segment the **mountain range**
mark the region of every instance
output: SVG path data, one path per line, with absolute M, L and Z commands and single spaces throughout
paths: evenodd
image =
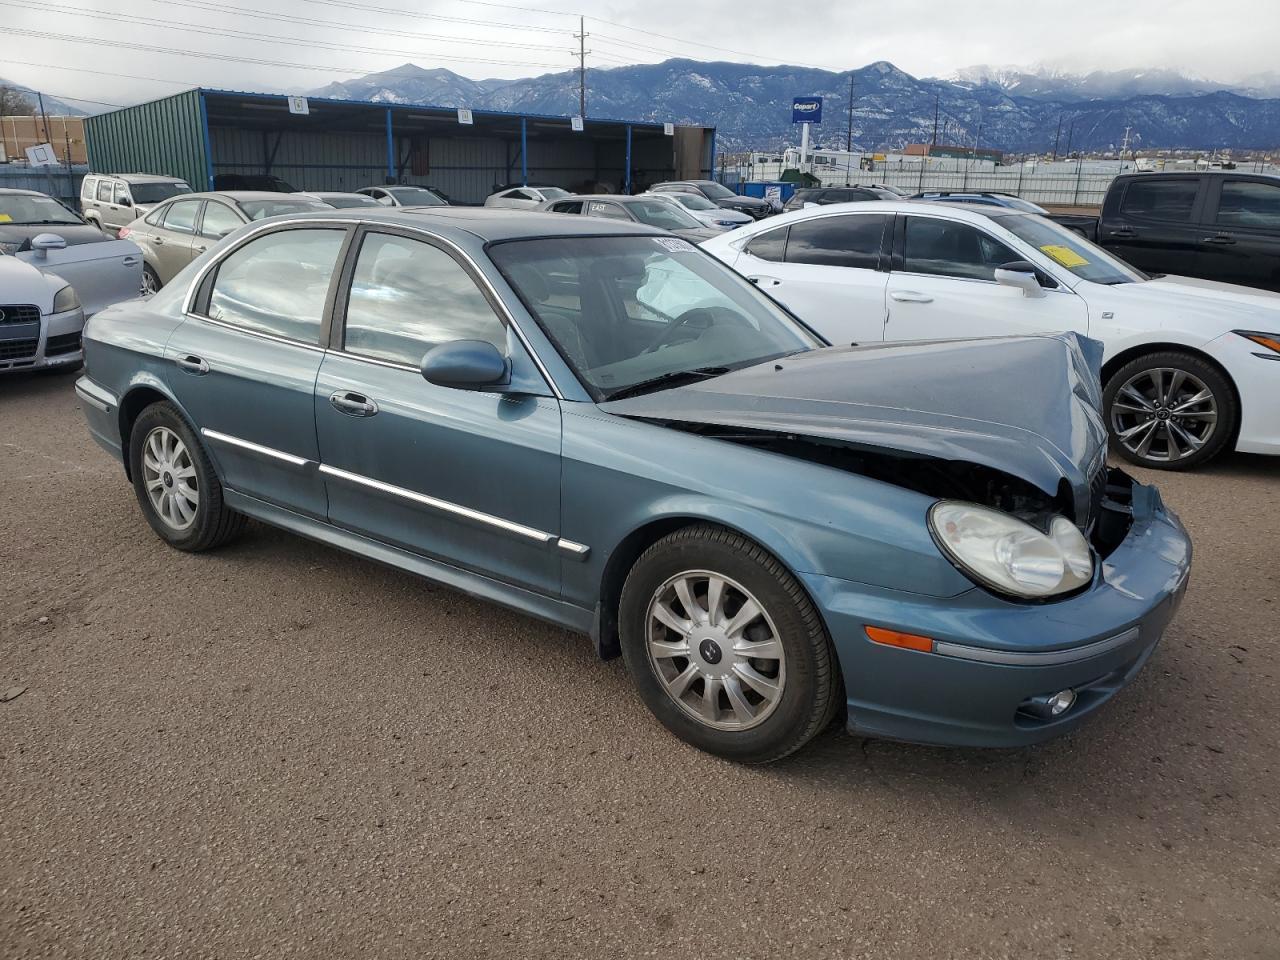
M 1232 87 L 1162 69 L 1073 74 L 1051 70 L 983 66 L 967 68 L 948 78 L 917 78 L 883 60 L 845 73 L 787 65 L 773 66 L 675 59 L 659 63 L 587 70 L 587 117 L 700 123 L 717 127 L 719 150 L 774 149 L 799 140 L 789 120 L 793 96 L 824 96 L 824 123 L 814 131 L 818 142 L 843 147 L 849 122 L 849 90 L 853 89 L 852 140 L 861 149 L 891 149 L 932 139 L 936 104 L 940 142 L 972 144 L 1018 153 L 1048 152 L 1058 138 L 1063 153 L 1069 139 L 1073 151 L 1116 150 L 1130 128 L 1130 143 L 1144 148 L 1229 149 L 1266 148 L 1280 143 L 1280 74 L 1264 74 Z M 407 65 L 311 90 L 312 96 L 562 115 L 577 113 L 578 79 L 575 70 L 515 80 L 472 80 L 446 69 Z

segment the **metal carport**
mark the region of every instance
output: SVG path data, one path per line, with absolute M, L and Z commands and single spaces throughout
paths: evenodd
M 541 182 L 581 191 L 595 184 L 626 192 L 669 178 L 709 178 L 713 172 L 714 128 L 678 125 L 667 135 L 663 123 L 586 118 L 581 131 L 573 131 L 571 118 L 475 110 L 470 124 L 461 123 L 457 108 L 308 98 L 304 113 L 292 112 L 289 96 L 200 89 L 85 119 L 90 168 L 98 172 L 143 172 L 181 176 L 197 189 L 212 189 L 214 176 L 224 174 L 273 174 L 304 190 L 350 190 L 391 181 L 436 186 L 459 202 L 480 203 L 498 183 Z

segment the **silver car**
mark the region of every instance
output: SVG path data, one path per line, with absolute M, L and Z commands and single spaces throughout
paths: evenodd
M 81 208 L 85 218 L 114 238 L 120 228 L 149 213 L 155 205 L 180 194 L 192 193 L 191 185 L 182 180 L 174 177 L 145 174 L 125 174 L 113 175 L 91 174 L 84 177 L 81 187 Z
M 500 189 L 485 199 L 484 206 L 489 207 L 532 210 L 549 201 L 565 198 L 571 196 L 570 192 L 555 186 L 543 185 L 520 185 Z
M 425 187 L 406 185 L 388 185 L 362 188 L 355 192 L 372 197 L 380 206 L 395 207 L 441 206 L 448 204 L 448 199 L 438 191 Z
M 699 194 L 685 193 L 645 193 L 640 196 L 657 198 L 679 205 L 691 216 L 708 228 L 718 231 L 726 231 L 755 222 L 751 216 L 738 211 L 721 207 Z
M 637 223 L 666 230 L 695 243 L 717 236 L 722 231 L 705 227 L 680 206 L 663 198 L 622 195 L 571 195 L 565 198 L 544 203 L 539 209 L 549 212 L 584 215 Z

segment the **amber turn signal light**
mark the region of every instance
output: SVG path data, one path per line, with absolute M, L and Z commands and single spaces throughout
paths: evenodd
M 872 641 L 880 644 L 923 652 L 933 652 L 933 638 L 867 625 L 864 628 L 867 635 Z
M 1280 335 L 1249 331 L 1234 331 L 1239 335 L 1259 345 L 1280 354 Z

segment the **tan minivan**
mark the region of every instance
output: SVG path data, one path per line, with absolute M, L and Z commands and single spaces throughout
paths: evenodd
M 192 189 L 185 181 L 173 177 L 142 174 L 124 174 L 116 175 L 90 174 L 83 178 L 80 199 L 82 213 L 86 219 L 114 239 L 120 228 L 149 213 L 155 205 L 176 195 L 190 193 Z

